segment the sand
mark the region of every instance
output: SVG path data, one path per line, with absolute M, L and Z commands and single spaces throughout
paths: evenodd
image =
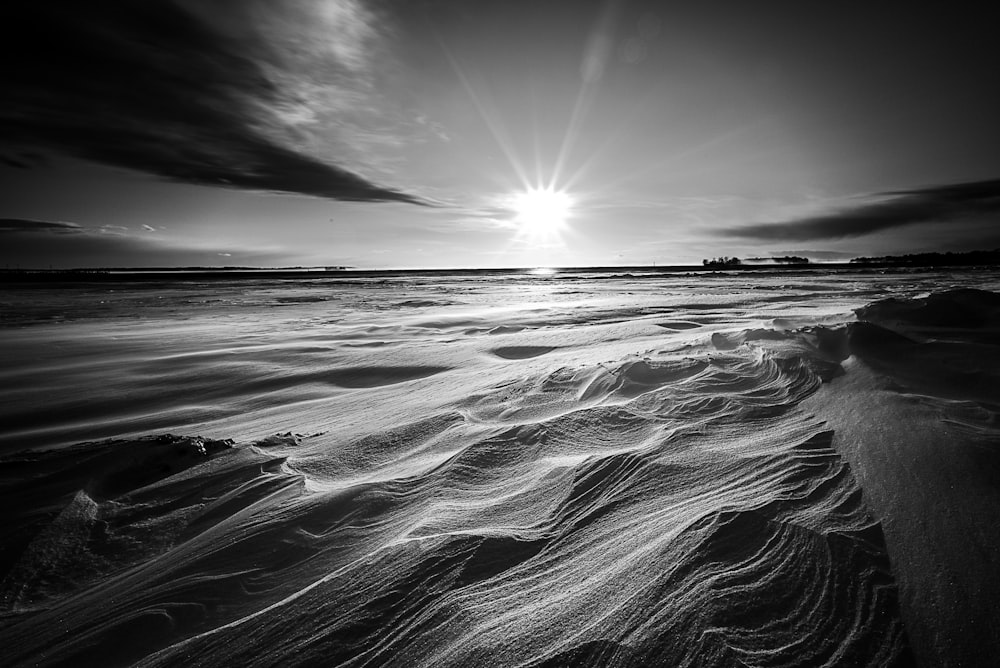
M 993 274 L 814 272 L 627 276 L 414 276 L 389 280 L 257 281 L 8 288 L 5 297 L 0 449 L 0 659 L 4 665 L 405 665 L 409 666 L 716 665 L 992 665 L 997 654 L 997 475 L 1000 276 Z

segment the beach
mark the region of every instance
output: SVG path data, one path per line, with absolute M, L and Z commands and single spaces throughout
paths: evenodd
M 1000 270 L 825 270 L 817 267 L 779 271 L 403 273 L 389 276 L 195 277 L 6 284 L 2 293 L 0 400 L 0 662 L 5 665 L 694 666 L 990 666 L 1000 654 L 997 512 L 1000 508 Z

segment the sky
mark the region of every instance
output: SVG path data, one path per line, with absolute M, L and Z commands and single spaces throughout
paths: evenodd
M 656 2 L 640 0 L 33 0 L 0 8 L 0 81 L 0 267 L 347 266 L 363 269 L 698 264 L 705 258 L 798 255 L 825 262 L 858 256 L 1000 248 L 1000 90 L 995 83 L 1000 51 L 990 10 L 981 3 Z

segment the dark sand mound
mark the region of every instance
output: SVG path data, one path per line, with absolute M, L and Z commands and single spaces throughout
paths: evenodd
M 116 536 L 108 518 L 97 511 L 105 503 L 121 508 L 115 500 L 219 457 L 235 454 L 231 442 L 168 435 L 129 441 L 90 443 L 57 451 L 17 455 L 0 460 L 0 503 L 9 510 L 0 521 L 0 572 L 4 573 L 0 595 L 5 610 L 61 597 L 93 579 L 125 564 L 148 557 L 166 534 L 140 528 L 132 537 Z
M 970 289 L 943 292 L 912 300 L 891 299 L 874 303 L 856 311 L 863 321 L 848 326 L 847 346 L 856 361 L 846 374 L 815 396 L 817 411 L 836 430 L 835 446 L 852 464 L 875 515 L 883 522 L 889 554 L 900 590 L 902 616 L 922 665 L 959 666 L 992 666 L 1000 654 L 1000 630 L 996 615 L 1000 581 L 995 561 L 1000 553 L 1000 531 L 996 522 L 1000 506 L 1000 294 Z
M 526 345 L 524 346 L 506 346 L 494 348 L 490 351 L 495 355 L 504 359 L 514 360 L 525 359 L 536 357 L 546 354 L 558 348 L 555 346 L 536 346 Z
M 965 288 L 934 293 L 924 298 L 914 299 L 889 299 L 870 304 L 856 311 L 859 320 L 868 322 L 905 333 L 928 337 L 947 335 L 960 335 L 964 341 L 996 342 L 1000 332 L 1000 294 L 983 290 Z
M 665 322 L 659 322 L 655 324 L 658 326 L 670 330 L 684 330 L 695 329 L 703 326 L 701 323 L 689 321 L 669 321 Z
M 209 541 L 219 526 L 231 524 L 258 502 L 301 489 L 301 476 L 281 474 L 282 458 L 275 458 L 223 441 L 166 435 L 160 437 L 86 444 L 58 451 L 12 456 L 1 461 L 0 501 L 9 510 L 0 526 L 3 560 L 0 575 L 0 636 L 5 636 L 3 655 L 8 665 L 26 663 L 48 665 L 125 665 L 178 638 L 178 633 L 231 617 L 257 596 L 236 583 L 247 581 L 238 573 L 229 574 L 225 562 L 246 574 L 255 570 L 260 556 L 243 563 L 231 557 L 213 567 L 211 553 L 227 549 L 219 545 L 200 552 L 200 565 L 192 570 L 186 557 L 192 541 Z M 26 638 L 18 631 L 27 619 L 47 630 L 31 640 L 33 660 L 21 655 Z M 170 576 L 164 579 L 162 558 L 170 562 Z M 63 634 L 66 622 L 75 630 L 72 636 Z M 260 543 L 250 551 L 262 555 Z

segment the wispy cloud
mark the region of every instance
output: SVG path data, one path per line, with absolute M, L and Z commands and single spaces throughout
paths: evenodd
M 718 233 L 724 236 L 773 241 L 819 241 L 861 237 L 890 229 L 931 222 L 946 222 L 968 216 L 1000 212 L 1000 179 L 947 185 L 920 189 L 886 192 L 872 196 L 870 201 L 834 212 L 782 222 L 762 223 L 721 228 Z
M 63 222 L 40 221 L 29 219 L 4 218 L 0 220 L 0 233 L 43 233 L 70 234 L 83 232 L 84 228 L 75 223 Z
M 40 154 L 27 150 L 21 149 L 10 153 L 4 152 L 0 154 L 0 164 L 18 169 L 29 169 L 45 162 L 44 158 Z
M 9 26 L 15 26 L 20 40 L 5 39 L 2 46 L 4 103 L 0 108 L 0 142 L 11 147 L 3 162 L 27 166 L 18 156 L 33 150 L 60 152 L 188 183 L 303 194 L 343 200 L 425 203 L 419 197 L 376 183 L 369 173 L 379 172 L 374 159 L 399 142 L 379 105 L 377 76 L 382 38 L 374 15 L 358 0 L 220 0 L 210 3 L 181 0 L 153 0 L 86 3 L 69 0 L 36 0 L 4 14 Z
M 67 268 L 113 266 L 123 267 L 180 266 L 211 266 L 220 264 L 223 257 L 226 264 L 263 265 L 282 264 L 285 259 L 284 254 L 274 250 L 241 246 L 237 242 L 227 248 L 211 247 L 172 241 L 161 236 L 144 234 L 128 235 L 126 227 L 111 225 L 88 227 L 69 222 L 55 222 L 24 219 L 0 219 L 0 234 L 3 238 L 0 248 L 0 266 L 19 266 L 25 268 Z

